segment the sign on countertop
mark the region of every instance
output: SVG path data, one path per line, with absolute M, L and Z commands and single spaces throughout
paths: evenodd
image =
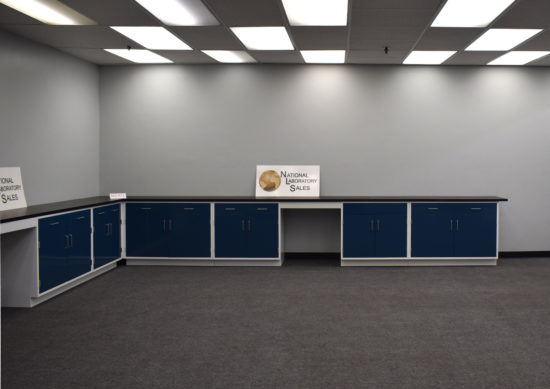
M 0 211 L 27 207 L 27 204 L 22 183 L 20 167 L 0 167 Z
M 256 168 L 256 197 L 320 197 L 320 165 L 314 165 L 290 166 L 282 165 L 258 165 Z

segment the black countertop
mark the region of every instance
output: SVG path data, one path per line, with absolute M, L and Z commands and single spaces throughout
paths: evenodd
M 55 213 L 69 211 L 77 209 L 124 202 L 156 202 L 171 201 L 194 202 L 362 202 L 431 202 L 497 202 L 508 201 L 508 199 L 495 196 L 330 196 L 290 198 L 286 197 L 272 198 L 258 198 L 251 196 L 132 196 L 125 200 L 111 200 L 106 196 L 97 196 L 67 201 L 35 205 L 20 209 L 0 211 L 0 223 L 42 216 Z

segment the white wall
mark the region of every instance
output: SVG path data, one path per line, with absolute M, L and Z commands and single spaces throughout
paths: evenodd
M 497 195 L 510 198 L 510 202 L 503 204 L 501 216 L 501 251 L 550 250 L 550 151 L 550 70 L 545 68 L 448 67 L 219 65 L 213 66 L 115 66 L 100 68 L 101 135 L 100 140 L 101 192 L 121 191 L 136 195 L 253 195 L 255 164 L 320 164 L 323 195 Z
M 99 195 L 99 72 L 97 67 L 50 48 L 0 30 L 0 166 L 20 166 L 28 205 Z

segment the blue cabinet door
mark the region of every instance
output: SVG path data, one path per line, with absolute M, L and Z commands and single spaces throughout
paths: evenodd
M 183 204 L 180 208 L 180 215 L 179 219 L 183 222 L 181 232 L 183 246 L 181 251 L 182 257 L 201 258 L 209 258 L 211 255 L 211 225 L 210 204 Z
M 375 234 L 375 257 L 384 258 L 389 258 L 406 257 L 407 253 L 407 204 L 381 204 L 376 206 L 376 219 L 374 224 Z
M 232 258 L 247 257 L 248 253 L 247 246 L 247 206 L 244 204 L 225 204 L 221 203 L 215 205 L 215 256 L 219 258 Z
M 167 235 L 166 247 L 168 251 L 167 256 L 172 257 L 184 257 L 193 258 L 210 257 L 210 204 L 182 203 L 170 204 L 166 207 Z
M 345 258 L 385 258 L 406 257 L 407 235 L 407 204 L 377 204 L 351 203 L 344 204 L 343 247 Z
M 67 258 L 67 264 L 68 278 L 72 279 L 90 271 L 91 269 L 91 223 L 90 210 L 86 210 L 68 214 L 70 222 L 69 228 L 70 242 L 71 246 Z
M 454 205 L 454 256 L 459 257 L 497 257 L 496 246 L 497 233 L 496 212 L 496 204 L 481 204 L 470 203 L 466 204 L 458 204 Z
M 453 227 L 451 223 L 453 219 L 452 210 L 450 204 L 432 203 L 418 203 L 412 205 L 412 228 L 411 232 L 412 236 L 412 257 L 451 257 L 453 254 Z
M 38 223 L 40 248 L 39 246 L 39 292 L 41 293 L 61 284 L 67 281 L 68 277 L 66 269 L 66 261 L 67 253 L 70 249 L 68 226 L 69 220 L 65 215 L 57 216 L 40 219 Z
M 278 204 L 268 204 L 259 203 L 257 204 L 251 204 L 247 205 L 247 217 L 246 221 L 247 239 L 247 257 L 254 258 L 274 258 L 278 257 Z
M 94 235 L 94 268 L 98 268 L 119 258 L 120 256 L 120 204 L 93 209 Z
M 376 256 L 375 243 L 375 215 L 372 208 L 365 204 L 344 204 L 343 215 L 343 257 L 348 258 L 363 258 Z
M 126 203 L 126 232 L 127 256 L 132 257 L 145 257 L 160 256 L 163 236 L 163 226 L 166 230 L 166 222 L 163 223 L 162 212 L 160 204 L 138 203 Z

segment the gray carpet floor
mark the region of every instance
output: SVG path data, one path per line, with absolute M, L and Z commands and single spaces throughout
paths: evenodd
M 279 268 L 121 267 L 33 309 L 2 309 L 2 388 L 356 388 L 550 388 L 550 258 L 502 259 L 498 267 L 360 268 L 342 268 L 309 261 Z

